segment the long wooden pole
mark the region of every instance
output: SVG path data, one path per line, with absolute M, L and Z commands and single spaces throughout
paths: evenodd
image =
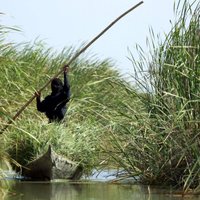
M 142 1 L 139 2 L 139 3 L 132 7 L 128 10 L 122 14 L 117 18 L 113 21 L 104 29 L 94 38 L 78 52 L 76 53 L 66 65 L 70 66 L 71 63 L 81 54 L 89 47 L 99 38 L 109 29 L 117 22 L 126 15 L 138 7 L 144 2 Z M 12 118 L 0 132 L 1 135 L 8 127 L 25 109 L 34 99 L 37 96 L 34 94 L 17 112 Z M 37 91 L 39 92 L 43 91 L 51 82 L 52 79 L 58 77 L 63 71 L 63 69 L 62 69 L 51 79 L 39 90 Z

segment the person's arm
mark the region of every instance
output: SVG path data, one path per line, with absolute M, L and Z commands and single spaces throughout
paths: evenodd
M 63 69 L 64 73 L 64 88 L 65 92 L 69 87 L 70 89 L 69 81 L 67 76 L 68 70 L 69 72 L 69 68 L 66 64 Z
M 35 92 L 36 98 L 36 102 L 37 110 L 41 112 L 45 112 L 46 110 L 46 105 L 45 107 L 46 104 L 43 100 L 41 103 L 41 93 L 39 92 Z
M 71 100 L 70 99 L 70 86 L 67 74 L 69 70 L 69 68 L 66 64 L 63 69 L 64 73 L 64 85 L 63 90 L 67 101 Z

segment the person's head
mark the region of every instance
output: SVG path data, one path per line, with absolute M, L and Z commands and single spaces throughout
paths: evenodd
M 51 89 L 53 93 L 56 93 L 62 90 L 63 89 L 63 85 L 62 81 L 58 78 L 54 78 L 51 82 Z

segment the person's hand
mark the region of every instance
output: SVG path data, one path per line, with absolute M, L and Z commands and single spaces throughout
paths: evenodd
M 38 99 L 39 98 L 41 97 L 41 92 L 37 91 L 36 90 L 35 95 Z
M 64 65 L 63 70 L 64 72 L 68 73 L 69 71 L 69 66 L 68 65 Z

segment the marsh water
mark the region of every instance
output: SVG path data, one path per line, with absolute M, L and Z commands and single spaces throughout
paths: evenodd
M 173 194 L 170 188 L 166 189 L 155 187 L 143 186 L 139 185 L 131 184 L 127 182 L 118 184 L 112 182 L 112 176 L 105 176 L 101 175 L 97 177 L 90 177 L 90 179 L 84 179 L 78 182 L 73 182 L 61 180 L 56 180 L 49 182 L 37 182 L 15 181 L 11 180 L 11 189 L 4 199 L 7 200 L 171 200 L 185 199 L 196 200 L 200 200 L 200 196 L 185 196 L 184 199 L 180 193 Z

